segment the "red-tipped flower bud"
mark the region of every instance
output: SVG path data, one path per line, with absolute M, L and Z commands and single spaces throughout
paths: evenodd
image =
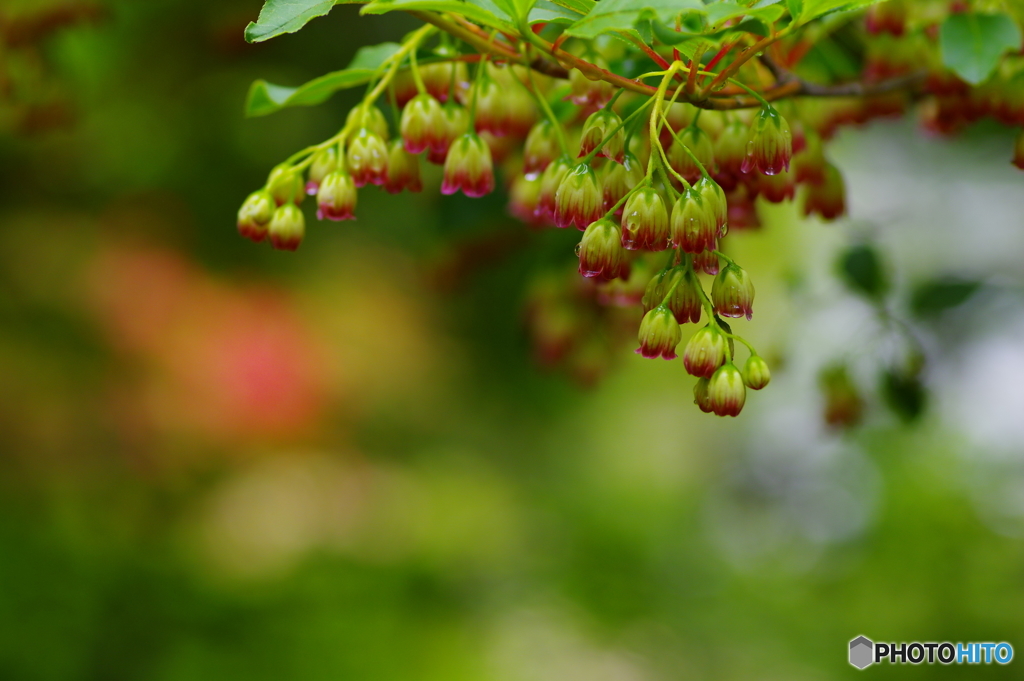
M 619 226 L 609 219 L 602 218 L 591 223 L 585 230 L 577 249 L 579 260 L 579 272 L 583 277 L 604 280 L 628 277 L 629 265 L 621 243 L 621 231 Z
M 537 206 L 537 217 L 550 222 L 554 221 L 555 204 L 557 191 L 562 181 L 573 167 L 572 161 L 567 156 L 560 156 L 545 169 L 540 179 L 540 187 Z
M 349 113 L 346 119 L 346 127 L 352 129 L 367 128 L 385 141 L 389 138 L 389 132 L 387 122 L 381 110 L 372 104 L 367 104 L 363 103 L 353 108 Z
M 710 399 L 709 388 L 710 379 L 704 378 L 699 378 L 694 387 L 694 402 L 700 409 L 703 413 L 711 413 L 713 410 Z
M 717 327 L 709 324 L 695 332 L 688 342 L 684 352 L 684 365 L 689 374 L 699 377 L 710 378 L 714 373 L 725 361 L 726 345 L 726 338 Z
M 786 171 L 771 175 L 759 175 L 755 176 L 755 186 L 758 193 L 768 201 L 773 203 L 777 203 L 794 199 L 796 188 L 793 172 Z
M 749 129 L 739 120 L 734 118 L 725 128 L 714 144 L 714 156 L 718 167 L 718 171 L 715 176 L 719 183 L 731 190 L 739 181 L 744 160 L 746 156 L 749 137 Z
M 668 151 L 668 160 L 672 168 L 690 182 L 694 182 L 703 175 L 701 166 L 710 173 L 715 172 L 715 161 L 713 144 L 709 135 L 696 125 L 690 125 L 679 134 L 679 139 L 674 139 Z
M 526 224 L 532 226 L 538 226 L 544 222 L 537 215 L 537 207 L 540 191 L 541 182 L 539 178 L 530 179 L 520 175 L 515 178 L 509 191 L 509 197 L 508 212 L 514 217 Z
M 275 209 L 275 202 L 271 194 L 266 190 L 259 190 L 249 195 L 238 211 L 237 224 L 239 234 L 255 242 L 261 242 L 267 236 L 267 227 L 271 220 Z
M 410 154 L 399 140 L 394 140 L 389 145 L 389 151 L 387 167 L 387 177 L 383 188 L 390 193 L 398 193 L 405 189 L 411 192 L 422 192 L 422 184 L 420 174 L 419 160 L 417 156 Z
M 767 386 L 771 378 L 770 370 L 764 359 L 757 355 L 751 355 L 748 359 L 744 367 L 743 374 L 746 385 L 753 390 L 760 390 Z
M 444 165 L 444 174 L 441 189 L 443 194 L 449 195 L 461 190 L 468 196 L 476 198 L 490 193 L 494 188 L 494 175 L 490 149 L 477 134 L 467 133 L 459 138 L 452 144 Z
M 606 163 L 602 183 L 603 209 L 607 212 L 617 205 L 616 215 L 621 215 L 624 206 L 618 204 L 627 194 L 643 180 L 644 176 L 640 163 L 633 154 L 626 152 L 623 164 L 613 163 Z
M 747 153 L 742 165 L 742 172 L 747 173 L 754 171 L 767 175 L 774 175 L 788 170 L 792 152 L 792 136 L 787 122 L 774 108 L 762 108 L 755 119 L 747 147 Z
M 677 273 L 670 287 L 666 304 L 673 313 L 677 321 L 681 324 L 689 322 L 696 323 L 700 321 L 703 307 L 702 300 L 699 290 L 700 283 L 693 274 L 677 269 Z
M 718 314 L 725 317 L 736 318 L 745 316 L 748 320 L 752 318 L 752 305 L 754 297 L 754 287 L 747 272 L 734 263 L 729 263 L 718 275 L 715 279 L 712 288 L 712 301 Z
M 444 163 L 452 143 L 468 131 L 468 115 L 464 107 L 453 105 L 447 105 L 442 108 L 443 114 L 443 126 L 432 140 L 427 155 L 427 161 L 439 165 Z
M 621 126 L 622 120 L 615 112 L 609 109 L 601 109 L 590 115 L 584 123 L 578 157 L 581 158 L 591 153 L 614 130 L 615 132 L 601 148 L 597 155 L 611 159 L 619 163 L 624 163 L 624 132 Z
M 440 146 L 446 132 L 445 128 L 446 123 L 441 104 L 432 95 L 424 93 L 416 96 L 406 105 L 401 114 L 400 126 L 401 136 L 406 150 L 414 154 L 419 154 L 429 148 Z
M 640 326 L 638 337 L 640 345 L 636 352 L 647 358 L 653 358 L 662 357 L 668 361 L 677 357 L 675 350 L 682 338 L 681 330 L 672 313 L 666 306 L 658 306 L 651 310 L 644 316 Z
M 273 169 L 268 177 L 267 188 L 278 206 L 287 203 L 300 204 L 305 197 L 305 190 L 301 174 L 292 167 L 286 164 L 281 164 Z
M 337 221 L 355 219 L 354 211 L 357 203 L 357 191 L 351 177 L 342 170 L 338 170 L 326 176 L 320 186 L 317 196 L 318 207 L 317 218 Z
M 561 154 L 556 130 L 551 122 L 547 120 L 542 120 L 532 127 L 526 139 L 523 152 L 523 173 L 529 178 L 539 177 L 553 160 Z
M 296 205 L 288 203 L 278 207 L 274 212 L 273 216 L 268 226 L 268 233 L 272 246 L 277 249 L 293 251 L 297 249 L 303 239 L 305 230 L 305 220 L 302 211 Z
M 710 404 L 714 413 L 719 416 L 737 416 L 741 411 L 745 403 L 746 389 L 742 374 L 738 368 L 730 362 L 717 369 L 710 379 L 708 387 L 708 392 Z
M 321 183 L 326 176 L 339 168 L 339 159 L 337 145 L 331 145 L 330 147 L 320 150 L 314 154 L 307 176 L 307 181 L 305 187 L 307 195 L 316 195 L 319 189 Z
M 718 227 L 716 218 L 695 189 L 689 188 L 682 193 L 673 206 L 670 219 L 670 233 L 672 244 L 688 253 L 698 254 L 705 250 L 713 250 L 717 247 Z
M 538 117 L 537 107 L 532 97 L 524 87 L 513 83 L 511 87 L 505 94 L 506 118 L 505 123 L 506 135 L 521 139 L 528 134 Z
M 589 164 L 578 164 L 564 176 L 558 187 L 555 196 L 554 222 L 557 227 L 564 228 L 574 225 L 581 230 L 585 229 L 588 225 L 601 217 L 603 213 L 603 195 L 595 172 Z
M 845 188 L 841 172 L 833 165 L 829 163 L 825 167 L 823 183 L 816 185 L 807 185 L 803 213 L 806 217 L 816 213 L 824 220 L 829 221 L 836 219 L 845 213 Z
M 713 180 L 707 177 L 703 177 L 694 185 L 694 189 L 699 193 L 706 207 L 715 217 L 719 237 L 724 236 L 728 218 L 728 205 L 725 193 L 721 187 Z
M 824 155 L 821 137 L 813 130 L 805 135 L 806 142 L 805 148 L 793 157 L 793 172 L 796 183 L 807 184 L 821 184 L 825 179 L 825 169 L 828 162 Z
M 719 257 L 715 254 L 714 250 L 709 249 L 693 255 L 693 264 L 695 271 L 701 271 L 709 275 L 714 276 L 719 273 L 720 267 Z
M 489 132 L 497 136 L 502 136 L 506 134 L 507 111 L 505 101 L 506 95 L 496 81 L 488 77 L 484 77 L 475 84 L 470 96 L 475 99 L 476 107 L 475 128 L 477 132 Z
M 639 189 L 631 195 L 625 204 L 622 219 L 622 246 L 629 250 L 661 251 L 668 248 L 669 226 L 668 210 L 661 194 L 652 187 L 646 186 Z
M 452 63 L 439 63 L 424 65 L 419 67 L 420 74 L 427 92 L 440 102 L 444 103 L 448 101 L 451 89 L 454 85 L 456 97 L 461 101 L 469 90 L 470 84 L 467 67 L 464 62 L 454 62 Z
M 866 27 L 868 32 L 874 34 L 887 32 L 897 37 L 904 35 L 907 14 L 907 9 L 902 0 L 889 0 L 870 6 L 866 14 Z
M 367 128 L 361 128 L 349 143 L 347 153 L 347 162 L 348 168 L 356 187 L 361 187 L 367 184 L 383 185 L 386 179 L 388 151 L 384 139 L 376 133 Z
M 614 90 L 612 85 L 606 81 L 598 79 L 593 80 L 578 69 L 571 69 L 569 73 L 571 92 L 569 99 L 578 106 L 595 108 L 604 106 L 611 98 Z M 608 65 L 600 56 L 591 61 L 598 68 L 607 69 Z

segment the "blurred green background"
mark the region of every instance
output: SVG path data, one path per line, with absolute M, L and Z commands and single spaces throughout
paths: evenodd
M 240 115 L 247 87 L 256 77 L 291 86 L 345 65 L 359 46 L 399 37 L 415 23 L 399 16 L 363 18 L 345 5 L 296 34 L 253 47 L 241 39 L 259 0 L 3 0 L 0 89 L 0 678 L 24 681 L 414 679 L 511 681 L 840 678 L 857 673 L 846 661 L 847 641 L 860 634 L 882 641 L 1008 641 L 1024 651 L 1024 319 L 1020 291 L 1024 193 L 1007 160 L 1011 131 L 982 126 L 957 141 L 928 140 L 910 120 L 842 133 L 832 152 L 847 175 L 851 219 L 835 226 L 803 221 L 792 206 L 762 206 L 765 229 L 732 235 L 730 247 L 758 283 L 758 315 L 744 329 L 776 366 L 772 387 L 751 396 L 740 419 L 720 420 L 697 412 L 682 364 L 645 361 L 627 343 L 585 357 L 566 373 L 539 368 L 522 322 L 537 278 L 573 275 L 575 232 L 529 232 L 506 216 L 503 198 L 441 198 L 435 169 L 422 195 L 396 197 L 364 189 L 356 223 L 310 224 L 303 247 L 294 255 L 251 244 L 234 233 L 238 204 L 282 158 L 335 132 L 357 93 L 342 93 L 325 105 L 247 121 Z M 869 396 L 893 342 L 867 305 L 845 290 L 833 271 L 839 252 L 865 239 L 876 241 L 894 273 L 898 315 L 917 284 L 952 274 L 986 283 L 966 305 L 912 323 L 929 356 L 927 412 L 909 424 L 872 405 L 861 427 L 841 433 L 824 426 L 816 373 L 835 360 L 846 360 Z M 1024 678 L 1017 659 L 1008 667 L 875 666 L 865 672 L 883 678 Z

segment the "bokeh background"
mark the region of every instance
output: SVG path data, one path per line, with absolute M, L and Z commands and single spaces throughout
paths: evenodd
M 478 201 L 440 197 L 434 172 L 421 196 L 362 192 L 356 223 L 310 224 L 303 248 L 291 255 L 248 243 L 234 232 L 238 204 L 282 158 L 333 133 L 357 95 L 343 92 L 325 105 L 246 120 L 241 113 L 247 87 L 256 77 L 291 86 L 346 65 L 358 46 L 399 37 L 415 24 L 398 16 L 363 18 L 345 5 L 296 34 L 253 47 L 241 39 L 259 0 L 3 0 L 0 14 L 0 678 L 29 681 L 338 680 L 651 681 L 673 679 L 828 679 L 858 673 L 846 663 L 847 642 L 859 634 L 886 641 L 1008 641 L 1024 652 L 1024 313 L 1022 289 L 1024 178 L 1008 164 L 1012 131 L 983 124 L 950 141 L 921 132 L 914 117 L 843 132 L 830 149 L 848 179 L 850 218 L 834 224 L 803 220 L 794 206 L 762 206 L 763 229 L 730 236 L 730 247 L 758 284 L 757 317 L 743 328 L 775 365 L 773 385 L 750 398 L 740 419 L 721 420 L 697 411 L 682 363 L 643 360 L 631 348 L 585 354 L 568 371 L 541 367 L 523 323 L 537 282 L 572 274 L 575 233 L 528 231 L 506 216 L 501 195 Z M 886 407 L 876 379 L 900 348 L 900 334 L 842 282 L 835 264 L 847 248 L 872 242 L 895 284 L 887 305 L 926 349 L 927 407 L 909 421 Z M 819 374 L 841 361 L 862 390 L 866 411 L 857 428 L 827 427 Z M 1020 678 L 1020 659 L 1008 667 L 875 667 L 880 678 Z M 963 304 L 914 311 L 915 290 L 951 277 L 978 285 Z

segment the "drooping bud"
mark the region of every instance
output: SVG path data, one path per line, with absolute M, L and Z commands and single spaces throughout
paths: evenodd
M 305 192 L 301 174 L 292 167 L 286 164 L 282 164 L 275 167 L 268 176 L 267 188 L 278 206 L 287 203 L 300 204 L 305 196 Z
M 827 161 L 824 155 L 823 146 L 820 136 L 812 130 L 806 134 L 806 144 L 804 150 L 794 155 L 793 160 L 793 171 L 796 183 L 807 184 L 821 184 L 825 179 L 825 169 Z
M 574 225 L 582 231 L 592 222 L 600 218 L 603 213 L 603 195 L 595 172 L 589 164 L 578 164 L 562 178 L 555 195 L 554 223 L 558 228 L 566 228 Z
M 619 163 L 624 163 L 624 132 L 621 126 L 622 120 L 612 109 L 600 109 L 589 116 L 584 124 L 578 158 L 581 158 L 591 153 L 614 130 L 616 131 L 601 148 L 597 155 L 611 159 Z
M 749 321 L 752 317 L 752 304 L 754 296 L 754 288 L 747 272 L 734 263 L 728 263 L 715 279 L 712 286 L 712 300 L 718 314 L 725 317 L 736 318 L 745 316 Z
M 898 38 L 904 34 L 907 15 L 907 9 L 902 0 L 888 0 L 888 1 L 876 4 L 869 7 L 865 18 L 867 31 L 873 34 L 887 32 Z
M 591 223 L 586 229 L 577 249 L 579 260 L 579 272 L 583 277 L 604 280 L 628 277 L 629 264 L 621 244 L 621 231 L 619 226 L 609 219 L 603 218 Z
M 476 134 L 468 133 L 458 138 L 452 145 L 444 164 L 444 174 L 441 190 L 443 194 L 449 195 L 461 190 L 468 196 L 476 198 L 490 193 L 494 188 L 494 174 L 490 150 L 484 141 Z
M 553 160 L 561 154 L 556 130 L 551 122 L 545 119 L 534 125 L 526 139 L 523 152 L 523 172 L 528 178 L 539 177 Z
M 418 192 L 422 191 L 419 162 L 418 157 L 408 152 L 401 141 L 395 140 L 389 144 L 389 151 L 387 167 L 387 177 L 383 188 L 388 192 L 394 194 L 406 189 L 411 192 Z
M 275 208 L 275 202 L 271 194 L 266 190 L 260 190 L 250 194 L 239 209 L 237 219 L 237 226 L 239 234 L 257 243 L 263 241 L 267 234 L 267 227 L 273 215 Z
M 718 169 L 714 176 L 720 185 L 727 189 L 732 190 L 741 179 L 742 167 L 746 155 L 749 132 L 747 127 L 738 119 L 734 119 L 725 128 L 714 144 L 714 156 Z
M 662 357 L 668 361 L 677 357 L 675 350 L 682 338 L 681 330 L 672 313 L 666 306 L 658 306 L 646 313 L 642 320 L 639 331 L 638 338 L 640 345 L 636 352 L 647 358 L 653 358 Z
M 515 178 L 509 191 L 509 199 L 508 210 L 511 215 L 526 224 L 532 226 L 539 226 L 545 221 L 537 215 L 537 206 L 540 193 L 541 183 L 540 178 L 531 179 L 521 175 Z
M 688 342 L 684 352 L 684 365 L 689 374 L 699 377 L 710 378 L 725 361 L 726 345 L 726 338 L 717 327 L 709 324 L 695 332 Z
M 278 207 L 274 212 L 273 216 L 268 226 L 268 235 L 271 243 L 275 249 L 293 251 L 297 249 L 303 239 L 305 230 L 305 221 L 303 213 L 296 205 L 288 203 Z
M 1014 146 L 1014 153 L 1012 161 L 1012 164 L 1020 169 L 1024 170 L 1024 130 L 1022 130 L 1016 135 Z
M 427 155 L 427 160 L 431 163 L 438 165 L 443 165 L 452 143 L 468 131 L 468 114 L 463 107 L 455 105 L 447 105 L 442 108 L 443 126 L 438 134 L 431 142 Z
M 668 248 L 669 226 L 668 211 L 664 200 L 660 193 L 652 187 L 647 186 L 639 189 L 631 195 L 625 204 L 622 217 L 622 246 L 629 250 L 661 251 Z
M 694 402 L 700 409 L 703 413 L 710 413 L 714 410 L 711 405 L 709 390 L 709 379 L 705 378 L 699 378 L 694 387 Z
M 382 185 L 386 181 L 388 152 L 384 139 L 376 133 L 366 128 L 361 128 L 349 143 L 347 151 L 347 161 L 348 169 L 357 188 L 368 184 Z
M 346 127 L 351 128 L 367 128 L 384 141 L 388 140 L 389 134 L 387 122 L 381 110 L 372 104 L 363 103 L 353 108 L 349 113 L 346 120 Z
M 571 93 L 569 98 L 576 106 L 597 108 L 604 106 L 611 98 L 613 94 L 613 86 L 605 80 L 593 80 L 578 69 L 570 69 L 569 74 Z M 591 62 L 600 69 L 607 69 L 607 63 L 602 57 L 596 57 Z
M 709 135 L 698 126 L 692 124 L 681 132 L 678 139 L 674 139 L 668 151 L 668 158 L 670 166 L 688 181 L 693 182 L 702 176 L 701 166 L 710 173 L 715 171 L 715 161 L 713 144 Z
M 453 62 L 449 63 L 439 63 L 424 65 L 419 67 L 420 74 L 427 92 L 440 102 L 444 103 L 448 101 L 451 90 L 454 86 L 456 99 L 463 100 L 470 87 L 470 81 L 468 75 L 468 68 L 464 62 Z
M 477 132 L 489 132 L 497 136 L 505 136 L 507 129 L 507 112 L 505 101 L 507 93 L 503 92 L 498 83 L 490 77 L 483 77 L 476 82 L 470 94 L 471 100 L 475 98 L 476 113 L 475 120 L 475 127 Z
M 788 170 L 792 152 L 792 137 L 788 123 L 774 108 L 762 108 L 754 121 L 747 146 L 747 153 L 741 168 L 743 173 L 758 172 L 765 175 L 774 175 Z
M 709 209 L 697 191 L 691 187 L 683 192 L 673 206 L 670 219 L 670 235 L 672 244 L 688 253 L 696 254 L 706 250 L 714 250 L 717 246 L 718 227 L 716 217 Z
M 709 249 L 697 254 L 693 255 L 693 262 L 695 271 L 701 271 L 709 275 L 714 276 L 719 273 L 720 265 L 719 258 L 713 250 Z
M 505 127 L 506 135 L 520 139 L 527 135 L 538 118 L 538 111 L 533 98 L 525 88 L 514 82 L 504 93 L 506 113 L 505 118 Z
M 683 324 L 689 322 L 696 323 L 700 321 L 703 306 L 701 297 L 698 288 L 700 284 L 696 277 L 690 273 L 682 270 L 676 270 L 676 274 L 668 288 L 668 299 L 665 304 L 669 307 L 678 323 Z
M 725 192 L 715 181 L 707 177 L 702 177 L 693 187 L 699 193 L 706 207 L 715 217 L 719 237 L 724 236 L 728 218 L 728 206 Z
M 556 193 L 563 179 L 573 167 L 572 161 L 568 157 L 563 155 L 558 158 L 545 169 L 540 179 L 540 187 L 537 206 L 537 217 L 553 223 L 556 201 Z
M 427 149 L 439 146 L 444 138 L 446 122 L 441 104 L 430 94 L 425 93 L 415 96 L 404 108 L 401 115 L 400 126 L 401 136 L 406 150 L 414 154 L 419 154 Z
M 817 185 L 807 185 L 804 201 L 803 214 L 807 216 L 816 213 L 824 220 L 829 221 L 836 219 L 845 213 L 845 187 L 841 172 L 833 165 L 829 163 L 825 166 L 824 181 Z
M 755 202 L 756 194 L 752 194 L 747 186 L 741 185 L 728 195 L 728 225 L 731 230 L 758 229 L 761 225 Z
M 640 163 L 633 154 L 626 152 L 623 164 L 613 163 L 606 163 L 602 185 L 603 207 L 606 212 L 611 210 L 615 206 L 635 187 L 642 181 L 644 176 Z M 616 214 L 621 215 L 624 206 L 619 205 Z
M 748 359 L 744 367 L 743 374 L 746 385 L 753 390 L 760 390 L 767 386 L 771 378 L 769 367 L 763 358 L 758 355 L 751 355 Z
M 327 175 L 333 172 L 338 168 L 339 162 L 338 150 L 336 144 L 316 152 L 313 157 L 307 176 L 307 181 L 305 187 L 307 194 L 312 195 L 316 195 L 318 191 L 320 184 Z
M 710 379 L 708 389 L 710 405 L 714 413 L 719 416 L 737 416 L 741 411 L 745 403 L 746 389 L 741 371 L 735 365 L 730 362 L 717 369 Z
M 793 172 L 786 171 L 771 175 L 761 175 L 755 176 L 756 180 L 755 187 L 758 193 L 768 201 L 773 203 L 777 203 L 794 199 L 796 188 Z
M 670 269 L 661 272 L 650 279 L 645 289 L 641 302 L 643 312 L 646 313 L 662 304 L 676 275 L 677 269 Z
M 342 170 L 338 170 L 326 176 L 320 186 L 317 196 L 318 207 L 317 218 L 321 220 L 325 219 L 335 221 L 355 219 L 354 211 L 356 206 L 358 193 L 350 176 Z

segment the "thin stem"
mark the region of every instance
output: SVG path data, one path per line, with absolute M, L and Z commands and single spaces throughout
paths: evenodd
M 654 100 L 649 100 L 628 116 L 623 120 L 603 138 L 588 155 L 584 157 L 581 163 L 590 163 L 608 141 L 624 127 L 646 109 Z
M 423 82 L 418 66 L 416 54 L 416 50 L 415 49 L 410 52 L 409 60 L 410 58 L 410 70 L 416 87 L 419 94 L 423 94 L 426 92 L 426 88 Z
M 538 89 L 532 75 L 532 69 L 527 69 L 527 79 L 530 85 L 527 89 L 534 97 L 542 110 L 551 123 L 555 131 L 559 146 L 564 155 L 569 156 L 569 149 L 561 123 L 556 117 L 545 96 Z
M 666 126 L 674 140 L 690 157 L 699 168 L 703 177 L 711 179 L 710 175 L 705 167 L 693 152 L 681 139 L 673 129 L 667 123 L 667 118 L 666 120 Z

